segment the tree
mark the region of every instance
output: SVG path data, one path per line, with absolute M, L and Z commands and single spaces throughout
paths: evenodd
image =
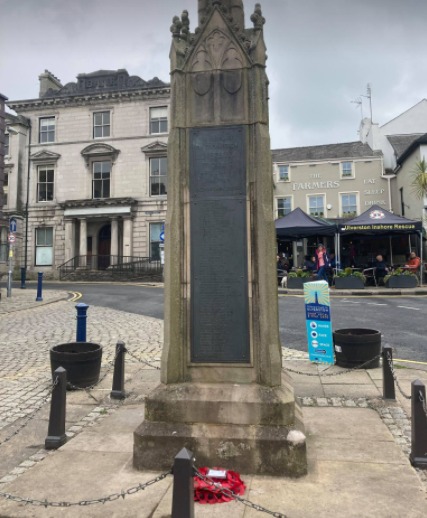
M 412 171 L 412 188 L 413 192 L 417 197 L 421 199 L 427 196 L 427 162 L 425 158 L 418 161 Z

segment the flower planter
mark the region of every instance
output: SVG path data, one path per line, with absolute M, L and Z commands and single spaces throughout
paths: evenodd
M 386 281 L 385 286 L 389 288 L 413 288 L 417 287 L 418 283 L 418 278 L 414 275 L 391 275 L 389 279 Z
M 315 279 L 313 277 L 313 279 L 309 277 L 305 278 L 301 277 L 289 277 L 288 275 L 287 282 L 287 288 L 290 289 L 303 289 L 303 284 L 311 281 Z
M 379 356 L 381 353 L 381 334 L 378 330 L 355 328 L 335 330 L 333 333 L 334 348 L 336 359 L 336 364 L 342 367 L 350 368 L 359 366 L 368 362 L 363 368 L 368 369 L 379 367 Z
M 335 280 L 335 288 L 338 289 L 364 289 L 365 285 L 362 279 L 356 276 L 349 275 L 351 276 L 340 277 L 336 277 Z
M 51 348 L 50 352 L 50 356 L 52 376 L 54 376 L 54 371 L 61 366 L 67 371 L 67 382 L 79 388 L 85 388 L 96 384 L 99 379 L 102 355 L 102 347 L 98 344 L 87 342 L 75 342 L 57 345 Z

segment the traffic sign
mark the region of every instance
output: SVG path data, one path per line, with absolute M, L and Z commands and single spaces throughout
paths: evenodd
M 9 221 L 9 231 L 12 233 L 16 233 L 17 229 L 17 221 L 16 219 L 12 217 Z
M 159 236 L 161 242 L 164 242 L 165 237 L 165 233 L 163 232 L 161 232 Z
M 11 244 L 15 243 L 16 239 L 16 236 L 14 234 L 10 233 L 8 237 L 8 242 Z

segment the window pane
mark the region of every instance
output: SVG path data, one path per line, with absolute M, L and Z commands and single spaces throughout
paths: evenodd
M 284 181 L 289 180 L 289 166 L 287 165 L 281 165 L 283 166 L 279 166 L 279 176 L 280 180 Z
M 36 265 L 39 266 L 48 266 L 52 265 L 53 251 L 52 247 L 38 247 L 36 250 Z
M 100 126 L 95 126 L 94 129 L 94 136 L 95 138 L 99 138 L 102 137 L 102 127 Z

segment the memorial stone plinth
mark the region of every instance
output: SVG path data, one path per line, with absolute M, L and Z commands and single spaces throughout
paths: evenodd
M 134 466 L 140 469 L 161 469 L 170 467 L 171 459 L 184 447 L 194 452 L 198 465 L 221 466 L 249 473 L 300 475 L 306 473 L 306 448 L 300 409 L 296 403 L 289 377 L 282 372 L 281 344 L 279 338 L 272 193 L 272 170 L 268 124 L 268 81 L 265 70 L 266 52 L 263 37 L 264 20 L 258 3 L 251 18 L 255 27 L 245 30 L 242 0 L 199 0 L 199 25 L 194 34 L 190 33 L 187 11 L 173 20 L 171 58 L 171 127 L 168 145 L 168 208 L 165 232 L 165 323 L 161 383 L 146 400 L 145 418 L 134 434 Z

